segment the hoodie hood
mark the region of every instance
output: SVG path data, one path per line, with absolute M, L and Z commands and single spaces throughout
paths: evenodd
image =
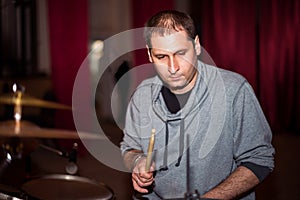
M 163 99 L 161 92 L 161 88 L 163 84 L 161 80 L 158 76 L 155 77 L 152 85 L 151 86 L 151 93 L 152 103 L 154 111 L 164 122 L 172 120 L 178 120 L 183 119 L 192 112 L 196 111 L 197 109 L 204 100 L 208 97 L 208 93 L 207 88 L 205 85 L 204 80 L 202 75 L 203 73 L 203 68 L 200 62 L 198 62 L 198 68 L 197 66 L 198 73 L 196 82 L 194 87 L 191 92 L 190 97 L 184 106 L 177 113 L 173 114 L 169 112 Z
M 140 149 L 146 153 L 151 131 L 154 127 L 156 131 L 154 150 L 156 169 L 163 168 L 170 165 L 180 164 L 181 158 L 184 158 L 184 153 L 187 148 L 186 136 L 188 133 L 190 139 L 189 144 L 197 143 L 200 158 L 204 158 L 214 147 L 217 142 L 223 128 L 225 116 L 225 109 L 224 102 L 225 98 L 224 85 L 218 69 L 212 66 L 208 66 L 200 61 L 198 61 L 197 69 L 198 73 L 195 85 L 191 92 L 189 97 L 186 103 L 181 110 L 174 114 L 168 110 L 161 93 L 161 89 L 163 85 L 161 79 L 157 76 L 146 80 L 141 83 L 133 95 L 130 108 L 128 114 L 130 122 L 126 122 L 125 133 L 128 129 L 127 135 L 133 133 L 132 137 L 132 144 L 142 144 L 130 148 Z
M 156 76 L 153 81 L 151 87 L 151 94 L 153 110 L 156 115 L 165 123 L 165 132 L 163 158 L 163 164 L 158 169 L 167 169 L 167 165 L 175 161 L 176 161 L 176 166 L 179 166 L 184 152 L 187 147 L 186 135 L 189 134 L 191 141 L 195 138 L 200 126 L 197 121 L 194 123 L 190 122 L 194 120 L 197 120 L 198 112 L 212 113 L 208 109 L 214 109 L 215 105 L 211 104 L 213 103 L 211 94 L 215 94 L 212 89 L 216 87 L 211 83 L 217 78 L 217 74 L 213 76 L 207 71 L 204 64 L 199 61 L 197 69 L 198 73 L 196 82 L 186 103 L 176 114 L 172 113 L 168 110 L 161 93 L 162 81 Z M 202 136 L 206 138 L 201 145 L 204 154 L 199 156 L 204 157 L 212 149 L 218 138 L 221 133 L 217 134 L 212 134 L 205 130 L 208 134 Z M 207 114 L 207 122 L 212 117 Z M 209 130 L 209 126 L 216 128 L 208 122 L 209 125 L 206 129 Z M 202 105 L 205 102 L 207 106 L 205 109 Z M 211 77 L 211 80 L 206 79 L 206 77 Z M 224 96 L 220 99 L 224 100 Z M 191 119 L 186 120 L 187 118 Z

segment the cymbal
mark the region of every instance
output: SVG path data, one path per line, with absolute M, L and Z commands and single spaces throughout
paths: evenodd
M 22 94 L 21 101 L 21 105 L 28 106 L 40 107 L 44 108 L 61 109 L 71 110 L 72 108 L 69 106 L 58 103 L 53 102 L 49 101 L 42 100 L 31 96 L 26 94 Z M 5 94 L 1 96 L 0 97 L 0 104 L 16 105 L 17 100 L 13 93 L 8 93 L 10 94 Z
M 31 138 L 39 138 L 60 139 L 104 139 L 106 138 L 102 135 L 92 133 L 80 131 L 74 131 L 62 129 L 41 128 L 34 124 L 30 122 L 25 121 L 21 121 L 19 130 L 16 130 L 16 125 L 15 121 L 11 120 L 9 121 L 0 122 L 0 138 L 3 137 L 10 137 Z

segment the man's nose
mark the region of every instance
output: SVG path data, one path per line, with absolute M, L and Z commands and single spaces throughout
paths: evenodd
M 168 67 L 169 66 L 168 70 L 171 74 L 175 74 L 179 69 L 179 66 L 177 60 L 172 57 L 171 57 L 169 63 Z

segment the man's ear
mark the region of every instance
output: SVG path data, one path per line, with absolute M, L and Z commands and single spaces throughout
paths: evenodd
M 201 52 L 201 48 L 200 41 L 198 36 L 197 34 L 194 40 L 196 54 L 199 56 Z
M 151 49 L 147 46 L 149 45 L 146 45 L 147 49 L 148 57 L 150 62 L 152 63 L 153 61 L 151 55 Z

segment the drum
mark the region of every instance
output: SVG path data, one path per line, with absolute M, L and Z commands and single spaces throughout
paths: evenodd
M 31 198 L 45 200 L 68 200 L 66 199 L 75 200 L 87 199 L 94 200 L 110 200 L 114 199 L 114 194 L 112 190 L 107 186 L 105 184 L 94 181 L 87 178 L 72 175 L 56 174 L 52 174 L 54 175 L 49 175 L 34 179 L 31 180 L 22 185 L 21 189 Z
M 0 185 L 0 199 L 7 200 L 22 200 L 26 198 L 25 194 L 24 194 L 19 190 L 12 186 L 1 184 Z

